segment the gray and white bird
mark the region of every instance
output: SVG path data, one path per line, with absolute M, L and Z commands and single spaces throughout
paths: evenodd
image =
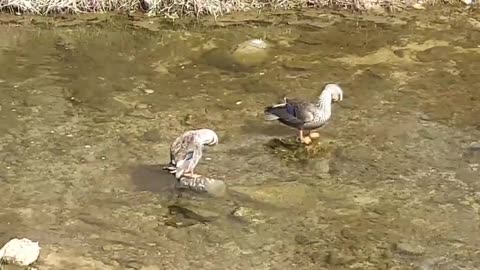
M 200 177 L 200 175 L 194 173 L 194 170 L 201 158 L 203 153 L 203 149 L 204 145 L 211 146 L 218 144 L 218 136 L 212 129 L 200 129 L 196 130 L 185 131 L 183 134 L 174 140 L 170 147 L 170 163 L 165 169 L 169 170 L 179 180 L 183 175 L 194 178 Z
M 295 128 L 299 131 L 299 137 L 301 142 L 307 144 L 311 143 L 311 138 L 318 138 L 319 134 L 310 131 L 325 126 L 330 119 L 332 112 L 332 104 L 343 100 L 343 90 L 336 84 L 327 84 L 324 88 L 316 103 L 290 99 L 285 97 L 283 103 L 269 106 L 264 109 L 265 119 L 271 121 L 276 120 L 288 126 Z M 304 130 L 310 133 L 306 138 L 304 135 Z

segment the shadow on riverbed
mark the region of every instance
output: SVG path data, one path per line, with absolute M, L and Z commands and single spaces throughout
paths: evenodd
M 131 178 L 133 183 L 138 191 L 147 191 L 161 194 L 176 193 L 177 189 L 175 188 L 176 180 L 169 172 L 163 169 L 164 165 L 141 165 L 131 168 Z

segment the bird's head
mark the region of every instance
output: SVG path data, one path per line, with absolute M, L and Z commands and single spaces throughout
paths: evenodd
M 326 93 L 331 96 L 332 103 L 338 102 L 343 100 L 343 91 L 339 85 L 335 84 L 327 84 L 324 89 L 322 93 Z
M 219 138 L 218 140 L 218 136 L 213 130 L 209 129 L 200 129 L 196 131 L 201 139 L 203 145 L 213 146 L 214 145 L 218 144 Z

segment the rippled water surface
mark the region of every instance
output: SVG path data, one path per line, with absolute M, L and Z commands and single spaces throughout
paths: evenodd
M 222 18 L 215 24 L 203 20 L 204 25 L 170 26 L 153 19 L 105 17 L 104 21 L 88 18 L 79 22 L 58 19 L 46 22 L 36 19 L 2 19 L 0 27 L 0 199 L 0 243 L 17 236 L 39 241 L 42 248 L 38 269 L 423 269 L 427 270 L 480 269 L 480 13 L 458 9 L 393 15 L 353 15 L 312 10 Z M 292 149 L 273 147 L 272 139 L 293 137 L 296 130 L 263 120 L 262 108 L 278 101 L 285 95 L 315 101 L 327 82 L 339 83 L 344 90 L 344 101 L 335 104 L 332 120 L 321 132 L 321 147 Z M 219 132 L 220 145 L 208 149 L 197 171 L 225 181 L 229 191 L 223 198 L 179 192 L 173 188 L 174 180 L 160 169 L 168 160 L 168 144 L 180 133 L 191 128 L 211 128 Z M 237 44 L 252 38 L 264 38 L 270 45 L 267 57 L 253 66 L 232 65 L 231 53 Z

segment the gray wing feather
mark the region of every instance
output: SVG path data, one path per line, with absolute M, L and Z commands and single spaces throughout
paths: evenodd
M 296 118 L 304 123 L 311 122 L 314 118 L 314 112 L 316 108 L 315 108 L 314 104 L 306 102 L 293 100 L 291 99 L 287 99 L 287 104 L 292 107 Z
M 175 172 L 175 176 L 178 180 L 185 172 L 186 171 L 190 171 L 196 167 L 202 155 L 202 149 L 201 145 L 196 145 L 193 149 L 189 150 L 181 160 L 177 163 Z
M 298 122 L 305 123 L 312 121 L 314 117 L 315 106 L 311 103 L 302 101 L 301 100 L 285 98 L 286 110 L 288 114 L 296 118 Z

